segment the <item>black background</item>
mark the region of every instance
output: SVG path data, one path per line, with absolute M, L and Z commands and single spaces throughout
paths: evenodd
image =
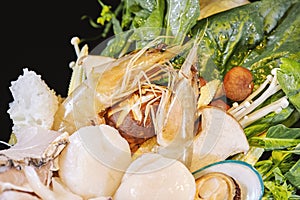
M 48 1 L 8 1 L 5 6 L 1 6 L 1 59 L 0 74 L 1 74 L 0 83 L 0 141 L 8 141 L 11 132 L 12 122 L 7 113 L 9 107 L 9 103 L 13 101 L 9 88 L 12 81 L 16 80 L 18 76 L 23 74 L 23 68 L 27 68 L 34 71 L 41 76 L 48 86 L 62 96 L 66 96 L 69 82 L 72 71 L 69 67 L 70 62 L 76 60 L 76 54 L 74 49 L 70 42 L 73 36 L 88 39 L 96 37 L 101 34 L 101 29 L 97 29 L 92 27 L 87 20 L 82 20 L 81 17 L 87 15 L 96 20 L 100 13 L 101 8 L 97 0 L 78 0 L 74 1 L 68 0 L 60 1 L 56 0 Z M 102 39 L 97 40 L 88 41 L 84 44 L 88 44 L 90 52 Z M 107 1 L 102 1 L 115 7 L 118 1 Z

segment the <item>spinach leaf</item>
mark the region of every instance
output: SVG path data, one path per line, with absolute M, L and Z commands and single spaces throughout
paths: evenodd
M 265 190 L 263 199 L 299 199 L 300 196 L 296 195 L 297 187 L 299 190 L 299 171 L 300 167 L 299 158 L 293 153 L 299 150 L 299 146 L 289 151 L 272 151 L 271 156 L 267 160 L 263 160 L 259 161 L 255 164 L 255 167 L 262 176 L 263 180 L 264 180 Z
M 286 58 L 281 58 L 280 70 L 277 71 L 278 77 L 277 79 L 280 85 L 292 104 L 296 107 L 296 108 L 300 113 L 300 61 L 298 62 L 294 60 Z
M 192 28 L 192 33 L 195 34 L 200 30 L 206 29 L 204 37 L 199 49 L 200 70 L 199 68 L 200 75 L 205 74 L 208 80 L 217 78 L 221 79 L 227 71 L 234 66 L 239 65 L 246 67 L 252 71 L 254 76 L 255 88 L 262 83 L 273 67 L 278 67 L 280 58 L 285 57 L 289 57 L 300 61 L 300 46 L 295 44 L 300 44 L 300 18 L 298 11 L 300 8 L 300 0 L 277 0 L 279 1 L 268 0 L 258 1 L 223 12 L 198 21 L 196 25 Z M 211 60 L 219 72 L 211 71 Z
M 288 127 L 300 127 L 300 112 L 299 112 L 295 109 L 292 113 L 287 119 L 282 122 L 282 124 Z
M 300 158 L 295 165 L 291 168 L 289 170 L 284 176 L 296 187 L 299 189 L 300 189 Z
M 124 13 L 122 17 L 122 27 L 127 29 L 132 28 L 137 28 L 141 26 L 146 23 L 147 18 L 151 15 L 156 6 L 156 1 L 154 0 L 125 0 L 124 3 Z
M 122 21 L 120 26 L 115 20 L 113 24 L 118 30 L 123 29 L 123 32 L 118 31 L 119 34 L 109 41 L 106 46 L 101 55 L 105 56 L 118 57 L 132 50 L 139 49 L 143 47 L 152 40 L 161 35 L 174 36 L 174 39 L 170 40 L 166 39 L 164 43 L 171 44 L 182 44 L 187 34 L 195 24 L 200 14 L 199 0 L 186 0 L 182 1 L 176 0 L 132 0 L 134 1 L 124 0 L 122 10 L 123 8 Z M 131 33 L 124 33 L 127 31 Z
M 240 64 L 245 56 L 248 54 L 249 49 L 254 48 L 263 38 L 263 22 L 262 18 L 255 14 L 256 10 L 254 6 L 258 3 L 253 3 L 226 11 L 221 13 L 219 13 L 205 19 L 200 20 L 192 30 L 192 34 L 195 35 L 200 30 L 205 30 L 205 34 L 200 44 L 199 53 L 200 68 L 199 74 L 208 80 L 211 80 L 216 78 L 220 78 L 232 67 Z M 211 73 L 212 61 L 219 73 Z
M 271 150 L 275 150 L 284 149 L 292 147 L 294 147 L 300 143 L 300 139 L 291 139 L 275 138 L 271 138 L 253 137 L 249 139 L 249 144 L 252 146 L 260 147 L 263 148 L 268 151 Z
M 269 170 L 264 173 L 261 174 L 264 181 L 265 180 L 270 180 L 274 178 L 274 175 L 273 170 L 279 167 L 282 172 L 283 170 L 283 173 L 287 172 L 291 166 L 292 167 L 295 163 L 295 161 L 293 161 L 294 157 L 294 156 L 292 153 L 288 152 L 277 151 L 273 151 L 272 150 L 271 155 L 268 160 L 269 160 L 273 163 L 272 164 L 269 169 Z M 263 161 L 259 161 L 256 165 L 255 163 L 255 167 L 261 163 Z
M 139 49 L 143 47 L 152 40 L 161 35 L 163 31 L 162 29 L 163 25 L 164 15 L 165 5 L 165 1 L 163 0 L 157 0 L 156 6 L 153 10 L 152 12 L 147 19 L 146 19 L 144 24 L 140 25 L 130 39 L 130 40 L 137 41 L 135 49 Z
M 266 137 L 271 138 L 281 138 L 296 139 L 300 139 L 300 128 L 289 128 L 281 124 L 276 125 L 268 129 L 266 136 Z
M 195 25 L 198 18 L 200 14 L 200 8 L 199 1 L 197 0 L 167 0 L 167 10 L 165 18 L 166 35 L 169 36 L 175 36 L 175 38 L 173 42 L 175 44 L 181 44 L 189 31 Z
M 255 167 L 256 169 L 262 176 L 272 169 L 273 164 L 272 160 L 268 159 L 269 160 L 265 160 L 257 161 L 259 162 L 255 163 Z
M 142 48 L 149 42 L 161 34 L 163 25 L 165 6 L 165 0 L 150 1 L 140 0 L 134 1 L 125 1 L 125 13 L 123 16 L 122 26 L 125 26 L 124 23 L 131 23 L 131 29 L 124 31 L 120 32 L 120 26 L 115 22 L 118 29 L 118 33 L 108 42 L 106 46 L 100 54 L 104 56 L 114 57 L 116 58 L 121 56 L 125 53 L 127 53 L 133 50 Z M 132 22 L 128 19 L 131 18 Z M 132 15 L 134 16 L 132 19 Z
M 269 190 L 272 195 L 272 199 L 289 199 L 289 197 L 291 197 L 293 191 L 293 187 L 291 187 L 286 183 L 285 178 L 282 174 L 279 168 L 275 168 L 273 171 L 275 177 L 275 181 L 266 181 L 264 182 L 264 186 Z
M 122 32 L 117 35 L 114 36 L 114 38 L 110 39 L 106 45 L 107 46 L 104 46 L 102 51 L 101 51 L 100 55 L 105 56 L 111 57 L 118 58 L 121 52 L 124 48 L 127 42 L 129 37 L 131 36 L 133 31 L 124 31 L 126 32 Z
M 259 147 L 263 148 L 268 151 L 268 150 L 272 150 L 285 149 L 292 147 L 296 147 L 300 142 L 300 128 L 289 128 L 281 124 L 277 125 L 269 128 L 267 132 L 265 137 L 253 137 L 249 139 L 249 143 L 250 145 Z
M 299 189 L 300 183 L 300 162 L 299 155 L 300 145 L 299 128 L 288 128 L 282 125 L 278 125 L 270 128 L 267 133 L 265 138 L 259 138 L 256 142 L 261 144 L 265 147 L 267 151 L 273 150 L 270 157 L 267 159 L 258 161 L 254 166 L 262 176 L 264 183 L 266 189 L 264 194 L 264 198 L 278 198 L 291 199 L 300 198 L 296 194 L 297 189 Z M 249 140 L 256 140 L 258 137 L 254 137 Z
M 300 1 L 271 1 L 272 5 L 269 7 L 263 7 L 260 9 L 262 13 L 265 9 L 269 11 L 265 18 L 264 22 L 265 26 L 265 34 L 264 39 L 256 48 L 249 52 L 249 54 L 242 64 L 244 66 L 250 69 L 253 73 L 256 85 L 260 85 L 273 68 L 278 67 L 280 62 L 280 58 L 285 57 L 292 57 L 300 61 L 300 45 L 294 45 L 300 42 L 300 17 L 298 11 L 300 8 Z M 273 22 L 276 21 L 277 23 Z

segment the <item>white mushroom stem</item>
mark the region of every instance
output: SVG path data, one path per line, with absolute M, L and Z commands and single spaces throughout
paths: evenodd
M 86 79 L 86 74 L 84 69 L 82 66 L 82 58 L 88 55 L 88 46 L 86 45 L 84 45 L 82 49 L 79 48 L 79 44 L 80 40 L 78 37 L 73 37 L 71 40 L 71 44 L 74 46 L 77 57 L 77 61 L 76 62 L 72 61 L 69 65 L 71 69 L 72 67 L 73 72 L 72 73 L 71 79 L 68 90 L 68 95 L 77 87 Z
M 79 42 L 80 44 L 80 39 L 77 37 L 73 37 L 71 40 L 71 44 L 74 46 L 77 57 L 79 57 L 80 53 Z
M 273 69 L 271 73 L 275 76 L 272 76 L 274 77 L 268 76 L 266 81 L 259 87 L 257 91 L 256 91 L 251 95 L 244 101 L 241 104 L 241 105 L 231 110 L 229 110 L 229 113 L 233 115 L 237 120 L 240 120 L 255 109 L 261 104 L 268 98 L 280 90 L 281 88 L 277 80 L 277 75 L 276 73 L 277 69 Z M 266 87 L 269 82 L 270 80 L 270 82 L 269 86 L 264 93 L 259 96 L 256 100 L 252 101 L 252 99 L 256 96 Z
M 281 110 L 285 108 L 289 105 L 289 100 L 288 102 L 286 95 L 278 100 L 256 111 L 247 116 L 244 116 L 239 122 L 243 128 L 246 127 L 254 122 L 259 119 L 272 112 L 276 112 L 277 113 L 281 112 Z
M 261 84 L 257 90 L 256 90 L 250 95 L 240 104 L 239 104 L 236 102 L 234 102 L 232 107 L 227 111 L 232 115 L 236 113 L 240 110 L 243 109 L 249 105 L 253 98 L 255 98 L 259 93 L 263 91 L 268 84 L 272 81 L 273 77 L 272 75 L 268 75 L 266 79 L 263 84 Z
M 69 64 L 69 67 L 72 69 L 75 67 L 76 63 L 75 61 L 71 61 Z

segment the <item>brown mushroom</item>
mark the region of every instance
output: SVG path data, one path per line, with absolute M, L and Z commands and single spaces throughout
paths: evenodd
M 223 82 L 225 91 L 226 97 L 234 101 L 241 101 L 245 99 L 252 93 L 254 84 L 253 81 L 253 77 L 251 71 L 244 67 L 240 66 L 236 66 L 231 69 L 225 74 Z

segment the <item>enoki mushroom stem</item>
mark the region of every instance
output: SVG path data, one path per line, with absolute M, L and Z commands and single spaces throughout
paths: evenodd
M 289 105 L 289 102 L 286 96 L 256 111 L 252 112 L 254 110 L 260 105 L 267 99 L 274 94 L 280 90 L 281 90 L 281 86 L 279 84 L 277 80 L 277 67 L 271 71 L 272 75 L 268 75 L 267 78 L 263 84 L 239 105 L 236 101 L 233 106 L 227 111 L 232 115 L 238 120 L 243 128 L 251 124 L 257 120 L 272 112 L 278 113 Z M 268 84 L 269 86 L 259 97 L 254 100 L 253 99 L 261 93 L 267 86 Z

